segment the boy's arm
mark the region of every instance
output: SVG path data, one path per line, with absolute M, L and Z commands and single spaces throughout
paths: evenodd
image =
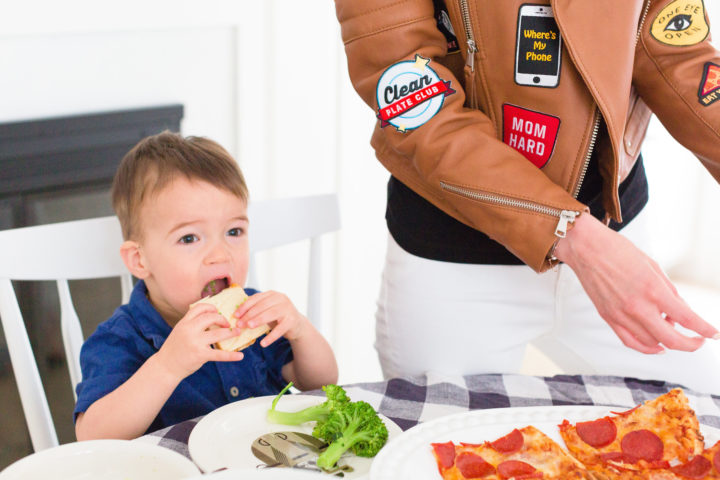
M 316 389 L 328 384 L 336 383 L 338 378 L 338 370 L 335 357 L 329 345 L 325 339 L 310 322 L 307 318 L 303 317 L 308 324 L 304 327 L 306 331 L 301 337 L 294 340 L 289 340 L 293 353 L 293 360 L 282 367 L 282 376 L 287 382 L 292 381 L 299 390 L 309 390 Z
M 79 441 L 84 440 L 104 438 L 131 439 L 139 437 L 145 433 L 165 403 L 182 379 L 168 372 L 158 359 L 158 353 L 148 359 L 136 373 L 118 388 L 95 402 L 85 412 L 78 415 L 75 426 L 76 436 Z
M 226 319 L 218 314 L 214 305 L 198 304 L 190 309 L 174 328 L 158 352 L 150 356 L 137 371 L 113 391 L 93 402 L 83 413 L 79 413 L 76 422 L 76 435 L 78 440 L 101 438 L 113 438 L 128 439 L 135 438 L 145 433 L 179 383 L 209 361 L 237 361 L 243 358 L 242 352 L 231 352 L 212 349 L 210 345 L 237 335 L 239 331 L 230 328 Z M 212 325 L 223 328 L 208 330 Z
M 282 366 L 281 373 L 284 381 L 292 381 L 299 390 L 309 390 L 319 388 L 325 385 L 337 382 L 338 370 L 334 354 L 326 340 L 307 318 L 298 311 L 286 295 L 271 290 L 252 295 L 236 309 L 234 316 L 238 319 L 236 327 L 241 328 L 246 327 L 253 328 L 263 324 L 270 325 L 271 330 L 260 342 L 260 346 L 264 348 L 268 347 L 281 337 L 285 337 L 289 342 L 292 349 L 293 360 Z

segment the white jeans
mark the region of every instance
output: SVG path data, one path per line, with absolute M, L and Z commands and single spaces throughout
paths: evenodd
M 429 260 L 406 253 L 389 234 L 388 246 L 376 317 L 376 348 L 385 378 L 420 374 L 430 371 L 459 375 L 482 373 L 518 373 L 524 358 L 526 346 L 531 342 L 568 374 L 614 375 L 663 380 L 680 384 L 701 392 L 720 394 L 720 345 L 710 339 L 698 351 L 691 353 L 668 350 L 664 355 L 646 355 L 625 347 L 607 324 L 599 315 L 572 270 L 566 264 L 540 275 L 526 266 L 480 265 L 460 264 Z M 631 238 L 633 223 L 622 231 Z

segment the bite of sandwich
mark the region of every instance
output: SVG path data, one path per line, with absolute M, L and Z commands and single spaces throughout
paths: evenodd
M 203 303 L 214 305 L 218 311 L 228 322 L 233 329 L 236 325 L 238 320 L 233 314 L 240 305 L 247 300 L 248 297 L 243 288 L 236 284 L 232 284 L 218 293 L 211 296 L 207 296 L 193 303 L 191 307 Z M 214 347 L 221 350 L 232 351 L 239 351 L 253 344 L 256 339 L 269 331 L 268 325 L 262 325 L 252 328 L 247 328 L 241 329 L 240 333 L 236 336 L 216 343 Z M 215 325 L 210 328 L 220 328 Z

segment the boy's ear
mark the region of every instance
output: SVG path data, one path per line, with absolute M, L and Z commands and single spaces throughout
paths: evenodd
M 132 275 L 140 279 L 144 279 L 150 274 L 146 266 L 143 257 L 141 253 L 139 244 L 135 241 L 127 240 L 120 246 L 120 254 L 124 263 Z

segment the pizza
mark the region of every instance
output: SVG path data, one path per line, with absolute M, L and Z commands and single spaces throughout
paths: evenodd
M 696 416 L 682 390 L 674 389 L 627 411 L 573 424 L 565 419 L 559 426 L 559 432 L 568 452 L 532 425 L 516 430 L 497 440 L 480 444 L 435 443 L 431 446 L 440 474 L 444 480 L 484 479 L 546 479 L 641 480 L 720 480 L 720 441 L 708 448 L 704 448 L 704 439 Z
M 589 421 L 579 422 L 574 425 L 565 420 L 559 426 L 561 436 L 571 454 L 604 480 L 646 478 L 656 480 L 677 478 L 678 472 L 700 471 L 699 466 L 704 466 L 704 441 L 696 415 L 689 406 L 687 398 L 680 389 L 673 389 L 667 393 L 627 411 Z M 720 477 L 695 476 L 690 478 L 720 478 Z M 703 475 L 713 471 L 709 469 Z
M 521 429 L 517 429 L 494 441 L 481 444 L 456 443 L 450 442 L 432 444 L 439 472 L 444 480 L 460 480 L 481 478 L 487 480 L 495 480 L 514 479 L 518 480 L 533 479 L 559 480 L 564 479 L 591 479 L 583 465 L 569 455 L 555 442 L 533 426 L 527 426 Z
M 582 422 L 573 425 L 565 419 L 559 426 L 560 434 L 571 454 L 585 465 L 599 465 L 608 464 L 631 470 L 668 468 L 671 462 L 685 463 L 692 457 L 701 453 L 704 447 L 704 440 L 699 428 L 699 423 L 684 394 L 680 389 L 674 389 L 669 392 L 630 410 L 590 421 Z

